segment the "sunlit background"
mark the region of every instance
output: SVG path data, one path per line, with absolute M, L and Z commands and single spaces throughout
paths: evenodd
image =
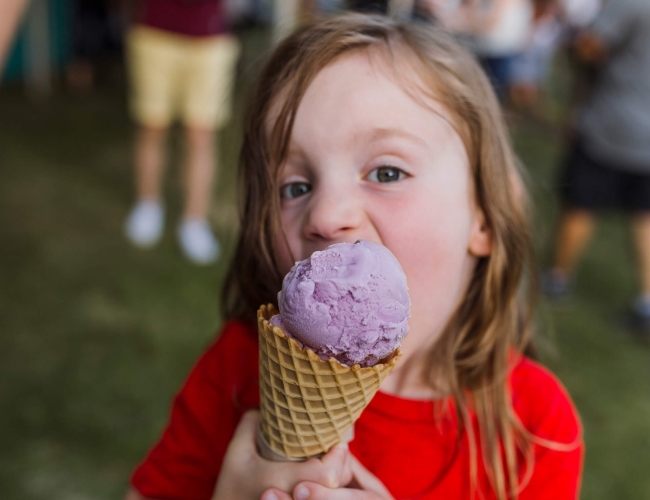
M 162 243 L 150 250 L 135 249 L 124 236 L 123 225 L 133 202 L 133 125 L 127 109 L 127 77 L 124 65 L 123 36 L 134 20 L 135 3 L 113 1 L 33 0 L 25 13 L 6 61 L 0 93 L 0 498 L 7 500 L 118 499 L 125 493 L 130 472 L 162 430 L 173 396 L 194 362 L 218 330 L 220 288 L 237 233 L 235 181 L 243 111 L 251 83 L 275 36 L 307 17 L 342 7 L 342 2 L 307 2 L 291 21 L 278 26 L 272 1 L 229 0 L 232 21 L 243 48 L 237 68 L 233 119 L 218 134 L 219 169 L 209 218 L 223 249 L 217 264 L 199 267 L 186 260 L 177 246 L 174 230 L 183 204 L 181 183 L 183 144 L 179 128 L 172 131 L 164 192 L 168 218 Z M 625 333 L 618 325 L 618 318 L 637 294 L 639 279 L 626 216 L 614 212 L 604 215 L 578 267 L 572 297 L 559 302 L 540 299 L 539 330 L 540 359 L 557 373 L 574 399 L 583 420 L 587 449 L 582 497 L 586 499 L 650 499 L 650 343 Z M 530 86 L 507 88 L 503 101 L 516 148 L 528 173 L 535 204 L 535 233 L 540 269 L 548 268 L 552 252 L 552 236 L 558 212 L 557 180 L 572 115 L 579 103 L 574 90 L 579 83 L 566 36 L 560 35 L 551 49 L 549 72 Z M 96 17 L 79 15 L 90 4 L 99 6 Z M 420 5 L 416 16 L 425 23 L 426 10 Z

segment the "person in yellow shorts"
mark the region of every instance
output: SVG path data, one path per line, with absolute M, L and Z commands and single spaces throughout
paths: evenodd
M 239 52 L 239 42 L 230 32 L 225 11 L 225 2 L 218 0 L 143 0 L 138 20 L 127 36 L 127 56 L 131 87 L 130 106 L 133 117 L 138 126 L 135 143 L 135 160 L 137 200 L 126 221 L 125 232 L 134 245 L 146 248 L 154 246 L 159 240 L 164 228 L 164 205 L 161 198 L 161 186 L 165 160 L 166 141 L 170 124 L 179 119 L 184 126 L 186 143 L 185 172 L 185 208 L 177 233 L 181 249 L 190 260 L 198 264 L 210 264 L 219 256 L 219 246 L 207 218 L 211 201 L 217 160 L 216 133 L 230 118 L 232 89 Z

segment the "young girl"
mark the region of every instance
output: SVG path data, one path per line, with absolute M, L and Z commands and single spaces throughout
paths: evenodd
M 439 29 L 413 26 L 386 18 L 349 15 L 307 26 L 288 38 L 276 50 L 263 71 L 248 114 L 241 159 L 243 194 L 242 231 L 224 291 L 224 310 L 227 321 L 219 337 L 198 362 L 175 401 L 170 422 L 161 439 L 134 473 L 129 499 L 343 499 L 399 498 L 422 499 L 574 499 L 579 492 L 583 448 L 580 422 L 566 391 L 552 374 L 525 356 L 532 305 L 520 287 L 530 263 L 531 245 L 522 186 L 494 93 L 475 61 Z M 269 462 L 257 456 L 255 443 L 258 395 L 256 312 L 258 305 L 276 301 L 282 278 L 294 262 L 337 242 L 352 242 L 361 239 L 382 243 L 394 253 L 406 273 L 412 302 L 410 330 L 402 345 L 404 356 L 356 424 L 352 443 L 338 446 L 323 457 L 302 462 Z

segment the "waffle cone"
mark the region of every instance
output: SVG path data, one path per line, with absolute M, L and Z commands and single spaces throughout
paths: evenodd
M 299 459 L 324 454 L 345 437 L 379 388 L 380 384 L 394 366 L 401 354 L 399 348 L 392 354 L 388 362 L 377 364 L 371 367 L 346 366 L 333 359 L 323 360 L 311 350 L 300 346 L 294 339 L 287 337 L 279 327 L 272 327 L 268 322 L 277 312 L 272 304 L 258 309 L 261 434 L 269 448 L 279 455 L 291 459 Z

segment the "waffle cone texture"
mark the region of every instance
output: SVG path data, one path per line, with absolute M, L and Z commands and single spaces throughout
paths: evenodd
M 378 390 L 381 383 L 395 365 L 401 355 L 399 348 L 394 352 L 387 363 L 379 363 L 371 367 L 346 366 L 334 359 L 323 360 L 311 350 L 300 346 L 294 339 L 287 337 L 279 327 L 268 324 L 273 315 L 278 314 L 274 305 L 261 306 L 258 312 L 260 400 L 261 419 L 260 430 L 267 445 L 276 453 L 287 458 L 297 459 L 315 456 L 325 453 L 344 438 Z

